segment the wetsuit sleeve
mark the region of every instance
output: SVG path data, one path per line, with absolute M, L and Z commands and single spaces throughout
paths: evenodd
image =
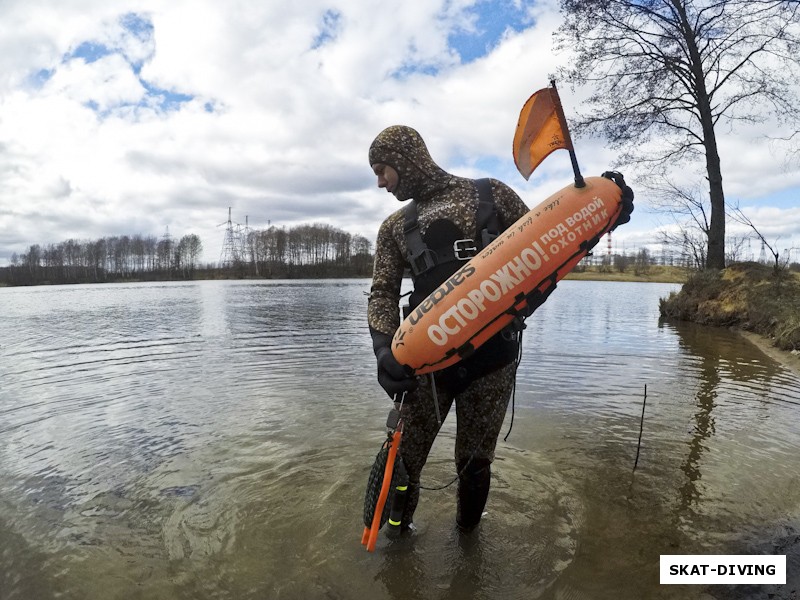
M 372 285 L 370 292 L 368 306 L 368 322 L 373 341 L 373 346 L 376 351 L 381 347 L 388 347 L 396 330 L 400 326 L 399 305 L 400 292 L 405 265 L 404 257 L 392 234 L 392 227 L 394 219 L 390 217 L 381 226 L 377 235 Z
M 507 185 L 500 181 L 496 180 L 492 180 L 494 197 L 499 215 L 503 223 L 504 227 L 508 228 L 527 213 L 530 210 L 516 192 Z

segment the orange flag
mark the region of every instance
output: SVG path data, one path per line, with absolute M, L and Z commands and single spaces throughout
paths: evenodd
M 518 170 L 526 180 L 537 167 L 549 154 L 558 149 L 574 150 L 572 145 L 557 90 L 553 86 L 536 91 L 528 100 L 522 108 L 513 141 L 513 157 Z

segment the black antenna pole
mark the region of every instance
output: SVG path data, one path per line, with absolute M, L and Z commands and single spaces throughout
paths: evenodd
M 568 150 L 570 157 L 573 169 L 575 181 L 575 187 L 580 188 L 585 187 L 585 182 L 580 171 L 573 145 L 557 89 L 555 79 L 550 81 L 554 92 L 554 96 L 556 104 L 556 110 L 560 123 L 562 131 L 568 146 Z

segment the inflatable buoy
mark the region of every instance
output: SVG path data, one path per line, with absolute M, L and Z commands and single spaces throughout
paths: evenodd
M 615 182 L 603 177 L 587 177 L 584 187 L 568 186 L 552 195 L 531 210 L 456 272 L 416 307 L 401 324 L 393 336 L 392 351 L 398 362 L 411 368 L 417 375 L 439 370 L 463 359 L 517 317 L 526 317 L 541 304 L 558 281 L 571 271 L 613 225 L 621 211 L 621 189 Z

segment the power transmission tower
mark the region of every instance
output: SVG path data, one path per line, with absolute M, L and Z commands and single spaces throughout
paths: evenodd
M 170 233 L 169 232 L 169 228 L 170 227 L 166 226 L 164 236 L 163 234 L 162 240 L 164 241 L 165 245 L 168 249 L 171 249 L 173 244 L 173 239 Z
M 237 224 L 235 229 L 231 216 L 231 207 L 229 207 L 228 221 L 217 226 L 225 225 L 226 227 L 224 239 L 221 252 L 219 264 L 220 268 L 228 268 L 239 264 L 241 260 L 241 251 L 240 226 Z

